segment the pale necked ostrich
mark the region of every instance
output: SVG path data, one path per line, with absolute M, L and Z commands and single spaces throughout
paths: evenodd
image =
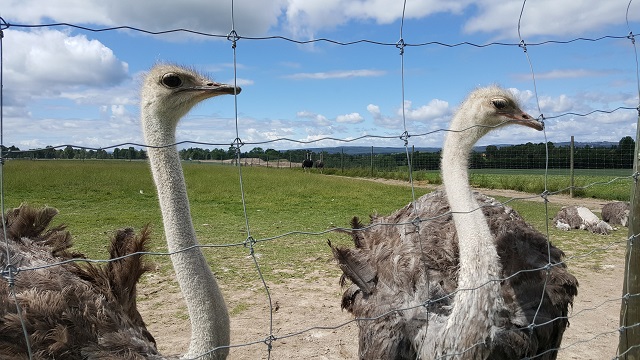
M 537 359 L 555 359 L 567 322 L 568 308 L 577 292 L 578 283 L 562 262 L 563 252 L 547 242 L 547 238 L 525 222 L 514 210 L 480 194 L 473 194 L 469 185 L 468 172 L 469 153 L 476 142 L 491 129 L 510 124 L 518 124 L 541 130 L 543 125 L 522 111 L 510 93 L 497 87 L 476 89 L 462 104 L 453 119 L 442 150 L 442 175 L 445 191 L 436 191 L 426 195 L 387 217 L 372 216 L 372 227 L 350 231 L 356 248 L 333 248 L 334 256 L 343 271 L 342 284 L 348 278 L 353 284 L 343 293 L 342 306 L 359 319 L 359 355 L 361 359 L 518 359 L 538 355 Z M 355 217 L 352 222 L 353 229 L 364 227 Z
M 26 359 L 27 355 L 23 324 L 35 359 L 163 359 L 136 308 L 136 282 L 146 269 L 139 256 L 133 256 L 100 267 L 88 264 L 69 264 L 52 266 L 36 271 L 22 271 L 15 275 L 15 284 L 12 290 L 21 311 L 18 317 L 14 300 L 6 281 L 0 287 L 0 359 Z M 230 338 L 229 318 L 226 306 L 213 274 L 197 244 L 181 164 L 175 144 L 175 134 L 178 121 L 195 105 L 205 99 L 219 95 L 239 93 L 240 88 L 213 82 L 191 70 L 174 65 L 160 64 L 151 69 L 144 80 L 141 96 L 142 125 L 152 172 L 157 189 L 169 252 L 184 250 L 171 256 L 177 279 L 188 308 L 191 325 L 191 340 L 185 358 L 226 359 Z M 3 239 L 0 248 L 5 275 L 10 264 L 20 269 L 45 265 L 80 256 L 69 251 L 70 235 L 61 227 L 46 229 L 57 210 L 49 208 L 38 210 L 22 207 L 8 212 L 6 222 L 9 264 L 4 255 L 7 250 Z M 129 230 L 118 232 L 111 245 L 111 258 L 143 250 L 147 239 L 147 229 L 138 238 Z M 224 348 L 209 352 L 216 347 Z
M 311 156 L 310 152 L 307 152 L 306 154 L 306 158 L 303 160 L 302 165 L 304 171 L 310 170 L 313 166 L 314 163 L 312 159 L 311 160 Z
M 319 169 L 322 174 L 324 166 L 323 158 L 323 154 L 321 151 L 320 155 L 320 159 L 316 161 L 315 165 L 317 169 Z

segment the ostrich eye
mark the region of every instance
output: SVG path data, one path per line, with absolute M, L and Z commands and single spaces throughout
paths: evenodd
M 505 109 L 507 107 L 508 103 L 505 99 L 501 98 L 495 98 L 491 100 L 492 104 L 494 105 L 496 109 L 501 110 Z
M 165 86 L 169 88 L 174 88 L 178 87 L 182 85 L 182 80 L 177 74 L 173 73 L 167 73 L 162 76 L 161 83 Z

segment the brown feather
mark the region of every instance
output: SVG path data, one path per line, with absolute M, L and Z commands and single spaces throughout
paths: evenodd
M 19 272 L 15 277 L 15 285 L 11 289 L 6 281 L 0 282 L 0 345 L 0 359 L 26 359 L 27 347 L 21 327 L 25 327 L 35 359 L 160 359 L 153 338 L 147 330 L 135 302 L 137 281 L 148 268 L 141 255 L 132 255 L 101 266 L 82 262 L 75 262 L 58 265 L 39 270 L 27 270 Z M 64 226 L 48 226 L 58 211 L 52 208 L 35 209 L 26 205 L 7 211 L 6 224 L 8 239 L 0 241 L 0 265 L 3 269 L 9 263 L 20 268 L 33 267 L 75 259 L 82 260 L 84 256 L 69 250 L 72 244 L 70 235 Z M 109 251 L 112 259 L 145 250 L 149 240 L 149 229 L 145 228 L 137 235 L 130 229 L 119 230 L 111 240 Z M 8 251 L 10 255 L 8 263 L 4 254 Z M 16 302 L 20 309 L 20 316 L 16 309 Z
M 450 314 L 451 294 L 457 290 L 458 252 L 457 236 L 444 191 L 434 191 L 388 216 L 372 216 L 372 223 L 366 229 L 355 231 L 360 235 L 355 249 L 334 250 L 334 256 L 347 279 L 358 278 L 343 294 L 342 307 L 351 312 L 356 318 L 376 320 L 359 320 L 360 359 L 416 359 L 414 339 L 418 328 L 435 325 L 427 319 Z M 491 359 L 513 359 L 537 356 L 541 359 L 555 359 L 564 330 L 568 324 L 566 317 L 576 295 L 578 282 L 562 262 L 564 254 L 521 218 L 518 213 L 481 194 L 475 194 L 494 236 L 503 271 L 502 294 L 506 307 L 497 320 L 501 327 L 490 345 Z M 526 328 L 530 323 L 541 324 L 549 320 L 549 324 L 536 327 L 530 333 Z M 393 311 L 404 308 L 412 308 L 404 311 Z M 377 279 L 373 283 L 364 279 Z M 381 224 L 399 224 L 394 226 Z

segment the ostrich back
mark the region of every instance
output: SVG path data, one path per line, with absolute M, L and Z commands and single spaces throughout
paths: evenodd
M 444 191 L 435 191 L 422 197 L 411 204 L 386 217 L 371 216 L 371 225 L 380 224 L 350 232 L 356 248 L 332 248 L 334 256 L 343 272 L 341 283 L 345 285 L 347 279 L 352 283 L 343 293 L 342 306 L 358 318 L 369 319 L 358 321 L 360 359 L 416 359 L 420 328 L 426 336 L 438 336 L 450 312 L 453 296 L 457 289 L 458 267 L 458 240 Z M 539 355 L 538 359 L 555 359 L 564 331 L 568 324 L 567 313 L 577 291 L 578 282 L 562 262 L 563 252 L 547 242 L 545 237 L 530 226 L 513 210 L 484 195 L 476 194 L 476 198 L 486 217 L 495 241 L 502 268 L 501 290 L 506 308 L 499 310 L 493 337 L 486 342 L 490 352 L 489 359 L 517 359 Z M 353 229 L 364 227 L 355 217 L 352 222 Z M 548 270 L 541 270 L 550 263 Z M 401 223 L 405 225 L 383 225 Z M 528 328 L 533 323 L 538 326 Z
M 5 359 L 27 359 L 26 331 L 34 359 L 159 359 L 154 340 L 148 331 L 136 307 L 136 283 L 147 268 L 142 262 L 139 254 L 100 266 L 84 263 L 70 263 L 34 270 L 21 271 L 15 275 L 15 284 L 11 290 L 7 281 L 0 281 L 0 358 Z M 57 212 L 54 208 L 35 209 L 24 205 L 7 212 L 5 224 L 7 238 L 0 241 L 0 266 L 5 270 L 7 265 L 6 253 L 10 254 L 10 264 L 17 268 L 38 267 L 72 259 L 80 259 L 84 256 L 70 251 L 71 237 L 64 226 L 48 227 Z M 109 254 L 113 258 L 145 250 L 149 237 L 146 227 L 138 237 L 131 229 L 119 230 L 111 241 Z

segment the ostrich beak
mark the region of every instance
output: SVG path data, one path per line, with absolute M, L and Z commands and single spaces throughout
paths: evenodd
M 521 112 L 520 114 L 515 113 L 513 114 L 503 114 L 509 118 L 509 122 L 515 124 L 519 125 L 523 125 L 534 129 L 540 131 L 544 129 L 544 123 L 532 117 L 525 112 Z
M 196 86 L 189 88 L 189 90 L 202 91 L 209 94 L 213 96 L 226 94 L 233 95 L 238 94 L 242 91 L 241 87 L 237 87 L 232 85 L 212 82 L 200 86 Z

